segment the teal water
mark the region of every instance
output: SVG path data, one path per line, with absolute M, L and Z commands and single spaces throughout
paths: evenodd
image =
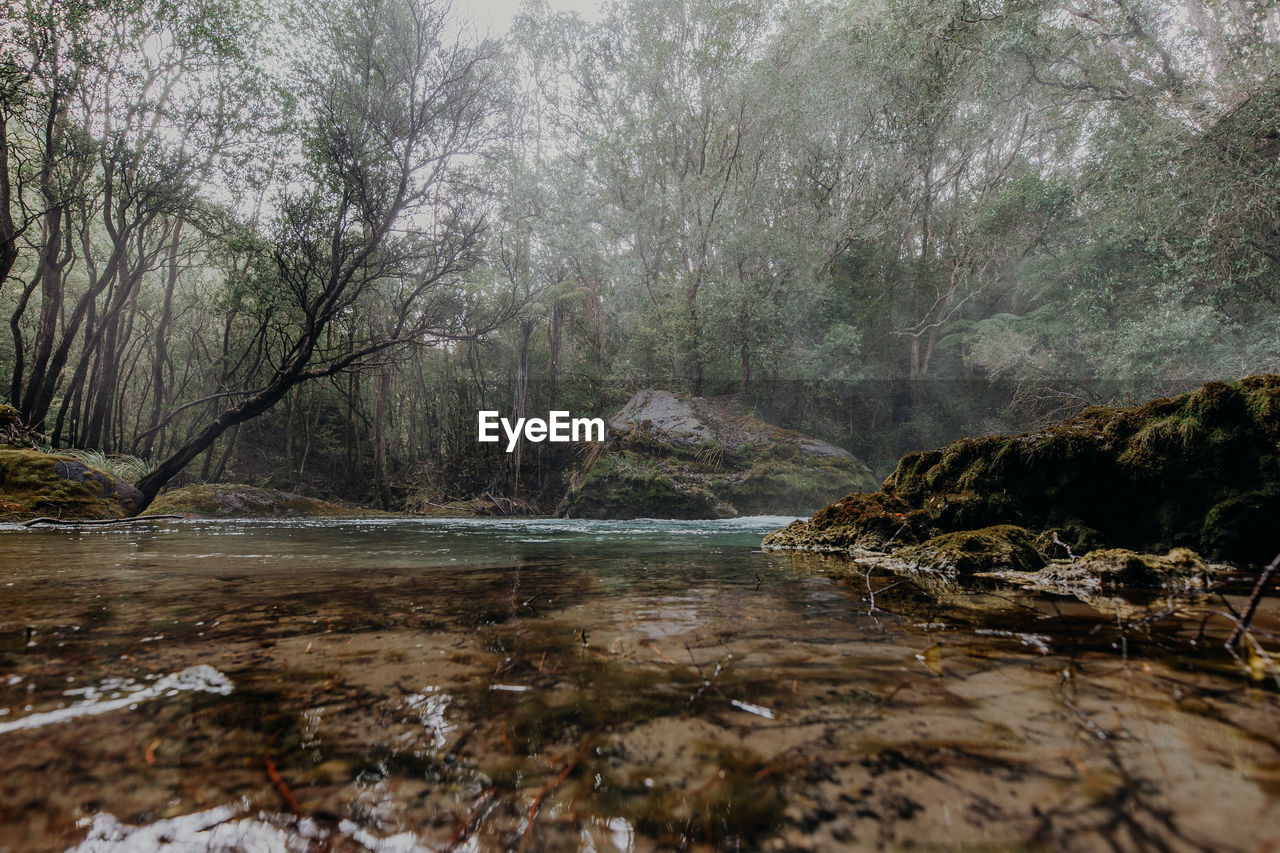
M 1093 602 L 1013 588 L 950 592 L 836 558 L 760 551 L 760 538 L 789 518 L 718 521 L 402 520 L 156 522 L 134 528 L 0 530 L 0 845 L 3 850 L 107 849 L 428 850 L 876 849 L 898 847 L 1256 849 L 1280 838 L 1280 707 L 1265 651 L 1278 621 L 1269 603 L 1257 620 L 1259 653 L 1237 663 L 1217 648 L 1229 629 L 1221 598 Z

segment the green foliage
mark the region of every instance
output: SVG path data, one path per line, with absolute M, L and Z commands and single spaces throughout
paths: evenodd
M 275 9 L 244 0 L 15 5 L 0 69 L 17 258 L 0 291 L 13 331 L 0 336 L 0 376 L 16 407 L 45 363 L 48 409 L 32 421 L 63 444 L 92 444 L 110 460 L 130 453 L 159 459 L 304 352 L 317 376 L 235 435 L 221 437 L 195 471 L 367 500 L 374 476 L 396 494 L 458 499 L 494 492 L 555 506 L 571 453 L 522 448 L 520 464 L 474 441 L 474 412 L 481 407 L 606 415 L 639 387 L 731 394 L 858 453 L 886 472 L 902 453 L 968 434 L 1021 430 L 1094 404 L 1184 391 L 1207 379 L 1280 369 L 1279 46 L 1262 4 L 1203 4 L 1203 21 L 1154 0 L 1091 5 L 1087 14 L 1064 2 L 621 0 L 595 21 L 528 3 L 505 44 L 448 45 L 440 5 L 396 0 Z M 46 284 L 38 275 L 45 231 L 38 213 L 63 205 L 62 271 Z M 462 82 L 456 100 L 429 101 L 445 81 Z M 709 451 L 696 464 L 708 471 L 734 463 Z

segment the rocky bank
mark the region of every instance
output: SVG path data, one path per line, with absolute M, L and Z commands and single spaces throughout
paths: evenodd
M 1280 516 L 1280 375 L 1262 375 L 1235 382 L 1210 382 L 1191 393 L 1134 407 L 1094 407 L 1057 426 L 1019 435 L 963 438 L 944 447 L 903 457 L 878 492 L 850 495 L 766 537 L 765 547 L 857 554 L 884 554 L 898 563 L 960 577 L 995 571 L 1035 575 L 1040 581 L 1071 580 L 1106 586 L 1183 586 L 1215 571 L 1205 558 L 1244 565 L 1267 562 L 1280 547 L 1274 520 Z

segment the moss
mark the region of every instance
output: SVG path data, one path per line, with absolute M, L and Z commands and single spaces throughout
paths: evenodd
M 901 559 L 914 562 L 923 567 L 949 574 L 966 575 L 982 572 L 1006 570 L 1031 572 L 1043 568 L 1045 560 L 1036 549 L 1032 537 L 1024 528 L 1012 525 L 998 525 L 980 529 L 960 531 L 936 536 L 919 545 L 904 548 L 896 555 Z
M 715 492 L 742 514 L 795 513 L 811 512 L 854 490 L 873 490 L 876 485 L 873 477 L 862 469 L 854 460 L 839 458 L 822 458 L 804 457 L 798 453 L 791 456 L 772 454 L 755 462 L 738 476 L 728 476 L 714 486 Z
M 1280 378 L 1266 375 L 1234 383 L 1210 382 L 1193 393 L 1128 408 L 1094 407 L 1060 425 L 1016 436 L 964 438 L 938 450 L 905 456 L 885 484 L 886 491 L 896 493 L 930 515 L 934 524 L 944 531 L 1007 523 L 1044 530 L 1071 521 L 1094 530 L 1100 542 L 1142 550 L 1188 545 L 1214 557 L 1252 563 L 1267 558 L 1248 523 L 1232 521 L 1235 509 L 1252 520 L 1269 511 L 1271 495 L 1280 492 L 1280 421 Z
M 1275 520 L 1280 517 L 1280 485 L 1272 482 L 1259 489 L 1231 495 L 1213 506 L 1205 516 L 1199 539 L 1204 550 L 1211 554 L 1233 553 L 1245 561 L 1256 564 L 1267 562 L 1280 550 L 1280 544 L 1274 534 Z M 1274 467 L 1274 458 L 1267 463 Z
M 1102 546 L 1102 541 L 1097 531 L 1074 520 L 1069 520 L 1043 531 L 1035 538 L 1034 543 L 1038 552 L 1048 560 L 1063 559 L 1072 559 Z
M 15 408 L 6 404 L 0 404 L 0 435 L 19 430 L 23 426 L 18 412 Z
M 145 514 L 187 514 L 199 517 L 295 517 L 378 516 L 386 514 L 368 509 L 348 507 L 287 492 L 234 484 L 202 484 L 182 487 L 164 492 L 148 507 Z
M 1193 549 L 1213 559 L 1256 564 L 1269 560 L 1278 548 L 1270 532 L 1280 511 L 1280 376 L 1267 375 L 1232 383 L 1209 382 L 1195 392 L 1134 407 L 1093 407 L 1061 424 L 1018 435 L 962 438 L 942 448 L 905 455 L 877 493 L 851 495 L 766 538 L 770 547 L 838 551 L 919 546 L 919 560 L 953 561 L 959 540 L 932 541 L 933 555 L 923 545 L 933 537 L 962 533 L 968 542 L 988 528 L 1013 525 L 1033 531 L 1040 560 L 1072 557 L 1096 548 L 1127 549 L 1127 554 L 1162 553 L 1172 548 Z M 1121 570 L 1106 562 L 1085 563 L 1078 571 L 1096 570 L 1129 585 L 1153 578 L 1182 577 L 1159 557 Z
M 88 466 L 74 458 L 30 450 L 0 449 L 0 519 L 19 520 L 39 516 L 48 516 L 71 519 L 104 519 L 123 518 L 134 514 L 141 505 L 142 495 L 130 485 L 107 473 Z
M 881 550 L 892 544 L 911 544 L 923 541 L 937 532 L 928 513 L 913 507 L 904 499 L 891 492 L 851 494 L 816 513 L 809 522 L 796 522 L 765 537 L 764 544 L 770 547 L 824 551 Z
M 1137 552 L 1127 549 L 1103 549 L 1095 550 L 1072 562 L 1057 562 L 1044 571 L 1039 579 L 1062 586 L 1081 583 L 1106 589 L 1177 589 L 1202 586 L 1207 578 L 1222 568 L 1208 563 L 1193 551 L 1183 548 L 1173 548 L 1165 556 Z

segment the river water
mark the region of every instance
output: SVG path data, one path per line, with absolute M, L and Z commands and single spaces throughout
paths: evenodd
M 1242 577 L 1222 595 L 1176 600 L 1092 601 L 1014 588 L 950 591 L 829 557 L 761 552 L 760 537 L 790 519 L 754 518 L 715 522 L 510 520 L 170 521 L 107 529 L 0 529 L 0 850 L 816 850 L 896 848 L 1257 850 L 1280 845 L 1280 708 L 1273 662 L 1256 649 L 1235 661 L 1220 646 L 1232 624 L 1222 614 L 1249 589 Z M 1258 649 L 1276 648 L 1280 622 L 1268 601 L 1254 621 Z

